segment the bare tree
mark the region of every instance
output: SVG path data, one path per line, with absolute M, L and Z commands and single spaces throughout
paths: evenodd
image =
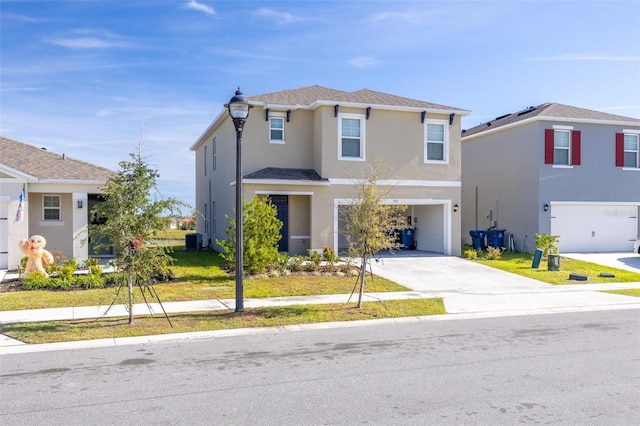
M 389 169 L 383 161 L 379 160 L 368 166 L 360 178 L 355 179 L 356 193 L 351 202 L 340 209 L 340 215 L 345 224 L 346 237 L 349 244 L 349 253 L 351 257 L 360 259 L 360 273 L 358 278 L 359 292 L 357 307 L 361 309 L 366 277 L 366 268 L 372 256 L 383 250 L 392 250 L 402 247 L 397 237 L 397 232 L 409 226 L 405 216 L 406 206 L 389 203 L 394 186 L 385 186 L 377 184 L 384 172 Z

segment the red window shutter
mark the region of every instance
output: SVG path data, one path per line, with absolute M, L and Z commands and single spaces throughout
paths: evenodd
M 616 167 L 624 167 L 624 133 L 616 133 L 615 156 L 615 163 Z
M 571 146 L 571 165 L 581 165 L 581 131 L 572 131 L 571 134 L 572 139 Z
M 545 129 L 545 147 L 544 160 L 545 164 L 554 164 L 554 129 Z

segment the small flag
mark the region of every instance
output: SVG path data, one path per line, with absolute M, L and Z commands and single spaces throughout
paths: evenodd
M 15 218 L 14 223 L 22 222 L 24 219 L 24 186 L 23 189 L 19 196 L 19 203 L 17 211 Z

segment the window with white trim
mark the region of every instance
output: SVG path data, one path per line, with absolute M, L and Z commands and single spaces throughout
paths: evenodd
M 640 167 L 640 140 L 639 142 L 640 135 L 636 134 L 628 134 L 624 133 L 624 167 L 631 168 L 636 168 Z
M 275 115 L 269 117 L 269 137 L 270 143 L 278 143 L 282 144 L 285 143 L 284 129 L 284 125 L 285 121 L 284 117 L 276 115 L 278 113 L 271 113 Z
M 424 159 L 425 163 L 448 163 L 449 130 L 448 121 L 442 120 L 427 119 L 425 122 L 425 148 Z
M 555 129 L 554 132 L 554 165 L 570 165 L 571 153 L 571 130 L 559 130 Z
M 365 116 L 362 114 L 338 114 L 338 134 L 339 144 L 338 151 L 340 160 L 350 160 L 361 161 L 365 160 Z
M 61 221 L 61 199 L 60 195 L 43 195 L 43 220 L 48 221 Z

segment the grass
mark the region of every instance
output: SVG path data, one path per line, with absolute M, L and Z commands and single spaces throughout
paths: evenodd
M 640 297 L 640 288 L 635 288 L 637 289 L 629 289 L 611 290 L 603 291 L 601 292 L 607 293 L 623 295 L 638 297 Z
M 250 309 L 238 314 L 232 311 L 196 312 L 170 315 L 173 329 L 163 315 L 151 317 L 137 317 L 133 325 L 129 325 L 125 318 L 93 320 L 11 324 L 2 326 L 1 333 L 29 344 L 97 339 L 127 337 L 214 330 L 279 326 L 340 321 L 351 321 L 414 316 L 437 315 L 446 313 L 442 299 L 416 299 L 379 302 L 365 302 L 360 310 L 354 304 L 304 305 Z
M 532 268 L 533 253 L 504 252 L 501 259 L 497 260 L 486 260 L 480 259 L 483 253 L 480 253 L 476 262 L 495 268 L 548 283 L 558 285 L 604 283 L 640 282 L 640 274 L 632 272 L 604 266 L 593 263 L 561 257 L 559 271 L 549 271 L 546 259 L 542 260 L 538 269 Z M 579 281 L 569 280 L 570 273 L 575 273 L 587 275 L 588 281 Z M 599 276 L 601 272 L 614 274 L 615 278 L 608 278 Z
M 184 251 L 179 245 L 172 254 L 176 261 L 172 267 L 175 277 L 173 281 L 154 285 L 161 302 L 219 299 L 235 299 L 235 278 L 222 269 L 223 262 L 217 253 L 208 251 Z M 344 277 L 328 275 L 291 275 L 293 276 L 266 278 L 244 278 L 244 297 L 249 298 L 280 297 L 294 296 L 350 293 L 354 288 L 356 277 Z M 114 300 L 115 292 L 113 288 L 71 291 L 57 291 L 37 290 L 0 293 L 0 311 L 78 306 L 110 305 Z M 380 277 L 376 277 L 367 285 L 366 292 L 410 291 L 410 289 Z M 136 303 L 143 303 L 140 292 L 136 291 L 133 295 L 137 298 Z

